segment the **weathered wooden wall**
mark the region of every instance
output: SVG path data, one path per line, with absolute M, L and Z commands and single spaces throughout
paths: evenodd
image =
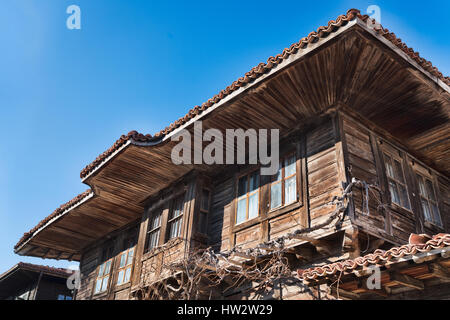
M 134 238 L 136 239 L 138 235 L 137 221 L 111 234 L 100 241 L 89 247 L 84 251 L 80 263 L 81 282 L 80 287 L 76 293 L 76 299 L 80 300 L 101 299 L 99 300 L 116 299 L 125 299 L 129 294 L 131 285 L 131 281 L 125 284 L 118 286 L 116 285 L 120 256 L 124 249 L 123 245 L 125 239 Z M 113 246 L 112 256 L 113 260 L 109 280 L 108 290 L 98 294 L 94 294 L 94 289 L 99 267 L 104 262 L 102 259 L 104 249 Z M 132 261 L 134 265 L 136 260 Z
M 348 216 L 362 233 L 383 239 L 392 244 L 403 244 L 407 242 L 410 233 L 421 232 L 433 234 L 450 229 L 449 212 L 450 207 L 449 196 L 450 184 L 448 178 L 436 171 L 426 167 L 435 179 L 438 193 L 440 209 L 444 225 L 442 229 L 424 224 L 421 211 L 414 199 L 417 187 L 414 183 L 413 173 L 421 163 L 394 139 L 372 124 L 367 125 L 352 115 L 340 112 L 322 117 L 283 138 L 279 154 L 293 151 L 297 154 L 298 189 L 298 202 L 270 211 L 268 207 L 270 184 L 266 178 L 261 178 L 260 212 L 257 218 L 235 225 L 235 209 L 236 182 L 240 174 L 256 168 L 251 166 L 234 166 L 225 168 L 210 177 L 195 173 L 186 179 L 173 185 L 149 202 L 141 220 L 131 287 L 117 289 L 113 287 L 106 294 L 94 296 L 93 289 L 104 243 L 100 243 L 84 252 L 81 263 L 82 283 L 76 299 L 130 299 L 130 291 L 168 276 L 170 272 L 162 269 L 163 265 L 183 258 L 192 246 L 209 245 L 220 251 L 226 251 L 236 246 L 248 248 L 268 240 L 274 239 L 294 230 L 317 225 L 326 220 L 335 209 L 330 203 L 334 196 L 341 195 L 345 185 L 353 177 L 377 186 L 381 192 L 369 194 L 369 213 L 364 206 L 362 189 L 354 188 Z M 166 243 L 165 250 L 143 251 L 152 206 L 164 207 L 164 216 L 168 214 L 171 198 L 176 193 L 185 194 L 182 238 Z M 394 206 L 388 206 L 389 200 L 382 150 L 391 144 L 397 146 L 404 160 L 406 182 L 412 186 L 408 188 L 412 208 L 411 212 Z M 210 208 L 207 220 L 207 239 L 198 233 L 198 217 L 201 189 L 206 186 L 211 192 Z M 273 289 L 272 298 L 315 299 L 318 293 L 307 290 L 294 284 L 284 284 L 285 288 L 281 291 Z M 252 294 L 233 294 L 230 298 L 251 298 Z M 316 231 L 314 237 L 330 236 L 320 231 Z M 126 230 L 122 230 L 112 237 L 122 238 Z M 341 251 L 331 258 L 338 259 L 346 253 Z M 380 204 L 384 204 L 387 210 L 380 210 Z M 116 246 L 115 255 L 121 251 Z
M 234 171 L 222 172 L 214 185 L 214 192 L 212 198 L 212 208 L 209 218 L 208 243 L 221 251 L 229 250 L 234 246 L 251 247 L 267 240 L 271 240 L 298 229 L 318 224 L 326 220 L 336 207 L 329 204 L 333 197 L 342 193 L 342 182 L 346 181 L 341 144 L 331 117 L 327 117 L 317 125 L 302 133 L 295 133 L 280 146 L 280 155 L 295 149 L 297 156 L 297 170 L 299 174 L 298 190 L 299 196 L 298 202 L 270 212 L 267 208 L 268 204 L 266 197 L 269 191 L 270 185 L 265 182 L 262 176 L 261 201 L 259 217 L 240 226 L 234 226 L 236 183 L 238 174 Z
M 356 119 L 345 113 L 340 113 L 346 157 L 346 165 L 351 176 L 378 186 L 382 192 L 369 193 L 369 213 L 363 203 L 364 192 L 362 188 L 356 188 L 353 193 L 354 215 L 354 222 L 362 229 L 377 237 L 399 244 L 408 243 L 408 238 L 411 233 L 423 233 L 434 234 L 449 230 L 449 180 L 442 174 L 420 163 L 420 160 L 411 155 L 404 147 L 381 128 L 378 128 L 372 124 L 361 122 L 361 119 Z M 395 205 L 391 205 L 386 176 L 383 155 L 383 150 L 399 153 L 403 160 L 404 171 L 412 210 L 407 210 Z M 437 192 L 439 189 L 440 213 L 444 223 L 444 229 L 424 223 L 423 213 L 417 199 L 419 193 L 414 173 L 420 168 L 429 171 L 436 182 L 435 186 Z M 381 209 L 380 204 L 385 205 L 385 210 Z

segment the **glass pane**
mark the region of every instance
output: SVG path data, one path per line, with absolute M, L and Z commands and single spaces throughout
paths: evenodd
M 286 180 L 285 183 L 285 204 L 289 204 L 294 202 L 298 199 L 297 198 L 296 192 L 297 194 L 296 185 L 296 176 L 292 176 L 292 177 Z
M 428 199 L 430 199 L 434 201 L 436 201 L 434 193 L 434 189 L 431 181 L 427 179 L 426 180 L 426 187 L 427 195 Z
M 109 277 L 108 275 L 107 277 L 103 278 L 102 284 L 101 291 L 105 291 L 107 289 Z
M 171 239 L 179 236 L 180 235 L 181 227 L 181 222 L 182 222 L 181 218 L 176 220 L 175 220 L 171 222 L 170 228 L 169 239 Z
M 257 192 L 249 196 L 249 220 L 258 216 L 259 208 L 258 203 L 259 205 L 259 192 Z
M 125 266 L 127 253 L 126 252 L 122 254 L 120 260 L 120 267 L 124 267 Z
M 106 275 L 110 273 L 111 265 L 111 260 L 110 260 L 106 262 L 105 270 L 104 274 Z
M 169 219 L 172 219 L 177 217 L 183 214 L 183 208 L 184 204 L 183 202 L 183 198 L 180 198 L 175 201 L 174 206 L 170 215 Z
M 251 192 L 257 190 L 259 187 L 259 171 L 252 173 L 250 177 L 250 185 L 249 192 Z
M 161 217 L 161 212 L 157 212 L 152 218 L 150 225 L 150 230 L 152 230 L 156 228 L 160 227 Z
M 291 175 L 296 173 L 296 159 L 295 155 L 285 159 L 285 177 L 287 177 Z
M 204 189 L 202 191 L 202 196 L 201 209 L 208 211 L 209 209 L 209 194 L 210 194 L 208 190 Z
M 100 267 L 99 274 L 98 275 L 99 277 L 103 275 L 105 264 L 104 262 Z
M 407 192 L 405 187 L 399 184 L 398 187 L 398 188 L 400 195 L 401 205 L 405 208 L 410 209 L 410 207 Z
M 134 253 L 134 248 L 130 249 L 128 254 L 127 265 L 128 265 L 132 264 Z
M 419 186 L 420 195 L 421 195 L 425 197 L 427 197 L 424 184 L 422 177 L 419 175 L 417 175 L 417 178 Z
M 65 300 L 72 300 L 72 297 L 70 296 L 66 296 Z
M 124 283 L 128 282 L 130 280 L 131 272 L 131 268 L 127 268 L 125 274 L 125 276 Z
M 240 200 L 239 200 L 237 204 L 236 222 L 237 224 L 242 222 L 246 220 L 246 212 L 247 200 L 248 199 L 244 198 Z
M 395 160 L 394 161 L 394 178 L 399 181 L 402 182 L 404 182 L 403 174 L 402 169 L 401 163 L 399 161 Z
M 437 225 L 442 226 L 442 222 L 440 216 L 438 208 L 436 204 L 437 203 L 430 202 L 432 209 L 433 213 L 434 221 Z
M 395 203 L 401 205 L 400 200 L 399 202 L 399 197 L 396 185 L 394 182 L 390 181 L 389 182 L 389 188 L 391 196 L 391 201 Z
M 123 283 L 124 270 L 121 270 L 118 275 L 117 284 L 119 285 Z
M 273 182 L 280 181 L 282 178 L 282 166 L 280 162 L 279 167 L 277 174 L 276 173 L 273 177 Z
M 156 247 L 158 244 L 159 243 L 160 229 L 158 229 L 151 233 L 150 232 L 149 239 L 149 249 Z
M 386 168 L 386 172 L 389 177 L 394 178 L 393 168 L 392 166 L 390 157 L 385 155 L 385 162 Z
M 58 295 L 57 301 L 58 300 L 65 300 L 65 296 L 63 295 Z
M 427 201 L 423 199 L 421 199 L 422 208 L 424 213 L 425 220 L 432 222 L 431 214 L 429 206 Z
M 247 192 L 247 177 L 245 176 L 240 178 L 238 184 L 238 197 L 239 197 L 246 194 Z
M 98 279 L 96 282 L 96 285 L 94 293 L 96 293 L 100 292 L 101 289 L 102 279 Z
M 271 193 L 270 197 L 271 205 L 271 209 L 281 206 L 282 196 L 281 186 L 281 182 L 274 184 L 271 187 Z

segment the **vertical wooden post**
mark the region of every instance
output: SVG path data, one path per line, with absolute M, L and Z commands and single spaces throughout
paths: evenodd
M 370 142 L 372 147 L 372 151 L 374 155 L 374 157 L 379 185 L 381 192 L 381 203 L 385 204 L 389 203 L 390 199 L 387 186 L 388 184 L 385 169 L 385 165 L 382 151 L 380 149 L 379 145 L 380 143 L 377 138 L 373 132 L 369 131 L 370 137 Z M 389 235 L 393 235 L 391 216 L 389 210 L 385 210 L 384 214 L 385 216 L 385 230 Z

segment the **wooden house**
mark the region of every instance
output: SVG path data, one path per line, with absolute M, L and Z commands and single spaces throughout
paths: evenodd
M 7 271 L 0 275 L 0 300 L 73 300 L 73 294 L 67 285 L 67 281 L 74 271 L 65 269 L 20 262 Z
M 391 33 L 357 10 L 352 9 L 253 69 L 215 96 L 153 136 L 132 132 L 123 136 L 82 171 L 81 180 L 91 188 L 56 210 L 20 239 L 15 248 L 16 254 L 79 261 L 82 279 L 75 299 L 313 299 L 319 297 L 314 287 L 306 286 L 297 276 L 297 270 L 354 258 L 378 249 L 386 250 L 406 244 L 411 233 L 433 235 L 450 231 L 450 164 L 448 160 L 450 145 L 450 80 Z M 280 171 L 274 176 L 259 175 L 260 165 L 216 164 L 173 164 L 171 152 L 176 143 L 172 138 L 184 129 L 192 132 L 196 121 L 202 121 L 203 129 L 280 129 Z

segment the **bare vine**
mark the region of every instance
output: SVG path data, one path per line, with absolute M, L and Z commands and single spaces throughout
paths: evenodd
M 225 292 L 232 292 L 234 288 L 243 287 L 247 284 L 253 284 L 250 289 L 262 292 L 274 289 L 277 283 L 284 279 L 293 278 L 295 270 L 292 270 L 286 253 L 289 251 L 288 242 L 293 239 L 299 239 L 307 241 L 315 240 L 307 235 L 314 231 L 330 227 L 338 227 L 345 215 L 354 187 L 364 188 L 363 199 L 363 214 L 370 214 L 368 202 L 369 198 L 369 191 L 379 190 L 377 186 L 353 178 L 351 182 L 346 187 L 341 196 L 335 196 L 328 205 L 334 205 L 335 208 L 326 221 L 310 227 L 299 229 L 272 240 L 260 244 L 253 248 L 244 249 L 240 247 L 236 247 L 226 252 L 218 252 L 209 247 L 192 250 L 183 258 L 172 261 L 171 257 L 176 255 L 178 247 L 172 242 L 155 249 L 153 261 L 146 276 L 157 274 L 155 281 L 143 280 L 137 293 L 137 297 L 144 300 L 155 299 L 181 299 L 185 300 L 200 299 L 209 299 L 213 297 L 220 297 Z M 186 239 L 177 239 L 179 243 L 185 244 Z

